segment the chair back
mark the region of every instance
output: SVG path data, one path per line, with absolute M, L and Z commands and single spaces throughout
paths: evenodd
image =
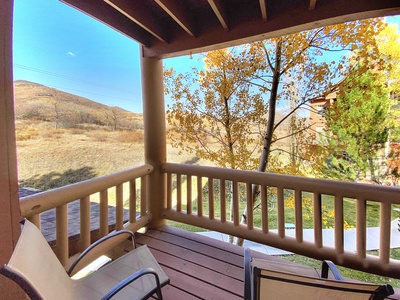
M 376 298 L 375 295 L 382 293 L 382 286 L 370 284 L 316 278 L 281 272 L 261 269 L 254 267 L 254 280 L 256 281 L 255 292 L 256 299 L 272 299 L 270 300 L 286 299 L 290 300 L 307 299 L 313 300 L 322 299 L 346 300 L 350 299 L 354 300 L 383 299 L 386 297 L 380 297 Z
M 71 290 L 72 282 L 68 275 L 39 229 L 33 224 L 27 220 L 25 220 L 23 228 L 15 249 L 8 263 L 0 269 L 0 273 L 17 282 L 32 299 L 58 299 L 56 300 L 72 299 Z
M 257 300 L 261 299 L 270 300 L 276 300 L 280 299 L 291 300 L 324 300 L 328 299 L 343 300 L 353 299 L 356 300 L 381 300 L 394 293 L 393 288 L 389 285 L 379 285 L 360 282 L 333 280 L 290 272 L 286 272 L 285 268 L 285 264 L 280 264 L 279 269 L 275 267 L 268 268 L 269 263 L 265 260 L 251 258 L 251 254 L 249 249 L 245 249 L 245 299 Z

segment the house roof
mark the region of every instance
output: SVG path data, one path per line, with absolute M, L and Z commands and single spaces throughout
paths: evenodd
M 146 0 L 61 0 L 64 2 L 84 12 L 142 44 L 144 56 L 163 58 L 202 52 L 288 34 L 308 29 L 359 19 L 400 14 L 400 2 L 396 0 L 284 0 Z

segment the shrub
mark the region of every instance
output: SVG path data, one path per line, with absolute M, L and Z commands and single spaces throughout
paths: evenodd
M 123 131 L 125 132 L 120 132 L 115 138 L 115 140 L 121 143 L 143 143 L 144 141 L 144 137 L 143 132 L 137 131 Z
M 85 130 L 76 128 L 70 130 L 70 134 L 74 135 L 78 135 L 86 133 L 85 132 Z
M 99 142 L 106 142 L 108 139 L 108 134 L 99 132 L 94 132 L 89 135 L 88 136 L 92 138 L 94 141 Z

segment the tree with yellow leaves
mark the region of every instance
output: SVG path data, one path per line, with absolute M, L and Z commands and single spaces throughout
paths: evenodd
M 379 19 L 371 19 L 320 28 L 252 44 L 250 47 L 256 55 L 264 57 L 264 64 L 259 67 L 258 80 L 257 84 L 262 84 L 269 91 L 267 95 L 269 109 L 262 151 L 260 157 L 258 171 L 274 171 L 274 165 L 271 165 L 271 158 L 272 147 L 277 138 L 273 135 L 283 120 L 276 122 L 275 118 L 278 102 L 292 103 L 284 119 L 289 118 L 309 105 L 309 101 L 335 88 L 335 84 L 348 72 L 347 62 L 350 57 L 355 56 L 365 61 L 365 67 L 370 68 L 379 58 L 379 52 L 375 38 L 385 27 L 385 23 Z M 315 143 L 315 139 L 309 137 L 313 135 L 309 130 L 309 123 L 298 124 L 292 134 L 303 139 L 299 154 L 304 165 L 307 155 L 315 161 L 321 162 L 325 158 L 326 151 L 315 151 L 318 147 Z M 289 170 L 297 164 L 297 172 L 301 171 L 298 160 L 289 160 L 281 170 Z M 322 56 L 332 52 L 337 54 L 342 53 L 336 60 L 327 61 Z M 254 186 L 253 191 L 253 199 L 255 203 L 258 186 Z M 243 212 L 242 223 L 246 223 L 247 211 Z M 317 163 L 313 165 L 314 170 L 321 167 L 322 163 Z M 239 244 L 243 243 L 240 239 Z
M 400 107 L 399 103 L 400 97 L 400 38 L 399 29 L 397 24 L 389 24 L 377 37 L 377 41 L 381 57 L 383 62 L 380 66 L 381 73 L 385 78 L 385 82 L 390 95 L 391 103 L 387 117 L 387 121 L 392 123 L 389 134 L 389 141 L 388 156 L 386 160 L 386 184 L 398 185 L 400 177 L 400 112 Z
M 234 52 L 239 49 L 225 49 L 207 53 L 204 57 L 204 70 L 193 69 L 192 74 L 177 74 L 171 69 L 165 71 L 166 92 L 171 94 L 174 102 L 167 112 L 167 119 L 170 127 L 169 136 L 174 145 L 194 153 L 198 157 L 215 162 L 220 166 L 236 169 L 254 169 L 257 163 L 257 157 L 253 154 L 258 150 L 260 143 L 260 125 L 265 123 L 266 107 L 260 93 L 251 89 L 250 80 L 255 71 L 252 62 L 247 60 L 243 52 Z M 198 85 L 197 89 L 193 91 L 192 85 Z
M 166 85 L 166 92 L 171 95 L 174 102 L 168 111 L 168 120 L 170 127 L 170 135 L 174 145 L 195 152 L 196 156 L 216 162 L 219 166 L 255 170 L 291 173 L 295 175 L 310 173 L 311 168 L 305 167 L 308 161 L 317 172 L 325 153 L 320 151 L 306 120 L 311 100 L 334 88 L 336 83 L 348 73 L 347 62 L 350 56 L 362 57 L 367 61 L 375 62 L 379 55 L 375 37 L 386 26 L 381 19 L 371 19 L 325 27 L 271 39 L 236 48 L 215 51 L 204 55 L 205 70 L 194 69 L 191 74 L 177 74 L 171 69 L 165 71 Z M 291 152 L 284 148 L 274 147 L 274 143 L 285 138 L 294 140 L 299 147 L 292 147 L 297 150 L 290 153 L 292 158 L 285 162 L 271 155 L 274 151 Z M 277 136 L 277 129 L 290 122 L 289 134 Z M 255 205 L 258 187 L 253 187 L 253 200 Z M 335 53 L 334 58 L 326 59 L 326 53 Z M 276 119 L 278 110 L 284 118 Z M 242 222 L 246 223 L 246 211 L 244 211 Z

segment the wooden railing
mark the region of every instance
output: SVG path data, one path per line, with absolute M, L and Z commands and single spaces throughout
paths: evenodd
M 168 219 L 216 231 L 260 243 L 317 259 L 329 259 L 340 265 L 371 273 L 400 278 L 400 261 L 390 258 L 391 223 L 397 216 L 392 214 L 392 209 L 400 204 L 400 188 L 365 184 L 350 183 L 317 179 L 237 170 L 166 163 L 161 166 L 166 175 L 167 203 L 162 215 Z M 369 221 L 368 214 L 370 205 L 378 206 L 379 221 L 376 225 L 379 229 L 379 256 L 367 255 L 367 225 Z M 354 204 L 355 217 L 354 226 L 356 250 L 345 249 L 345 238 L 346 223 L 344 202 Z M 332 229 L 334 236 L 334 244 L 328 246 L 323 234 L 325 230 L 324 206 L 327 201 L 332 201 Z M 253 184 L 259 187 L 261 201 L 259 209 L 255 210 L 251 201 Z M 310 229 L 314 232 L 312 240 L 307 240 L 303 237 L 305 218 L 313 219 Z M 287 228 L 287 204 L 290 200 L 294 217 L 292 230 Z M 247 206 L 247 224 L 241 224 L 243 206 Z M 272 210 L 276 215 L 276 223 L 272 226 Z
M 100 237 L 105 236 L 109 231 L 109 194 L 113 194 L 115 210 L 115 229 L 120 229 L 125 228 L 135 231 L 149 223 L 152 217 L 147 208 L 146 186 L 147 176 L 153 172 L 153 167 L 150 165 L 144 165 L 139 167 L 85 181 L 48 191 L 32 195 L 21 199 L 20 202 L 21 213 L 23 218 L 27 218 L 34 223 L 40 228 L 40 213 L 56 208 L 56 253 L 61 263 L 65 266 L 69 256 L 68 217 L 68 203 L 80 199 L 80 205 L 79 209 L 80 219 L 80 252 L 85 249 L 91 244 L 91 230 L 90 226 L 91 218 L 91 212 L 90 207 L 92 198 L 95 198 L 99 193 L 98 202 L 100 207 L 100 211 L 99 215 L 94 217 L 99 218 L 99 233 Z M 124 220 L 123 216 L 124 210 L 129 210 L 129 220 L 124 225 Z M 124 200 L 129 203 L 126 206 Z

